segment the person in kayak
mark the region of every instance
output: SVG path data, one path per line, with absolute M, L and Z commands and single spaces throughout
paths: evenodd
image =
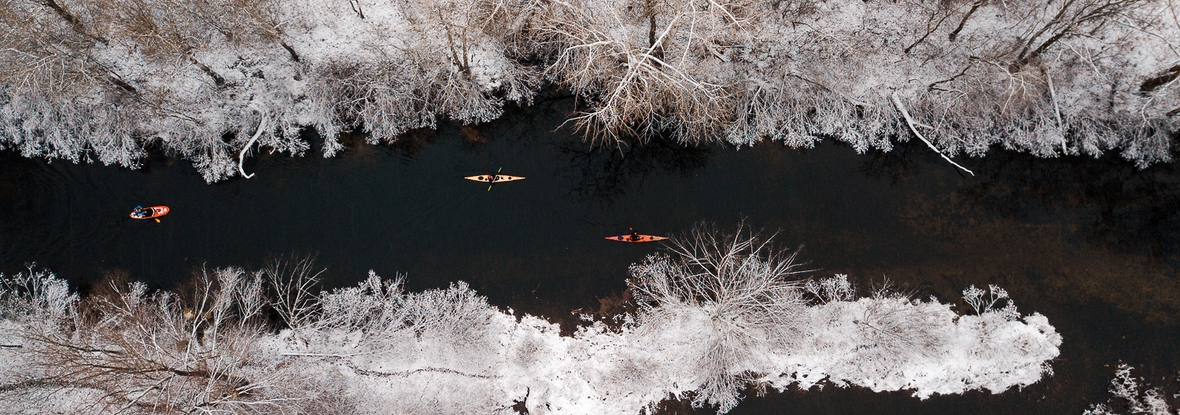
M 488 175 L 487 178 L 489 184 L 493 183 L 498 179 L 498 175 L 497 175 L 491 174 L 493 175 Z
M 150 209 L 144 208 L 141 206 L 136 206 L 133 212 L 137 217 L 144 217 L 148 216 L 151 212 Z
M 640 236 L 633 228 L 629 228 L 630 234 L 628 237 L 630 241 L 634 242 L 638 242 L 639 241 L 641 237 Z

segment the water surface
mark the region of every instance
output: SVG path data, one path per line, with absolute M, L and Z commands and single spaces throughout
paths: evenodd
M 1022 391 L 972 393 L 920 401 L 903 392 L 883 394 L 831 387 L 807 392 L 793 391 L 745 401 L 733 414 L 1081 413 L 1089 404 L 1107 400 L 1106 385 L 1120 359 L 1157 385 L 1172 385 L 1180 365 L 1180 273 L 1180 174 L 1172 164 L 1141 171 L 1116 158 L 1047 160 L 995 151 L 988 158 L 959 160 L 979 175 L 966 177 L 920 144 L 903 144 L 890 153 L 856 154 L 852 149 L 831 143 L 800 151 L 768 143 L 749 148 L 688 148 L 657 141 L 647 145 L 597 148 L 558 127 L 563 115 L 543 105 L 539 110 L 512 113 L 481 128 L 440 127 L 439 131 L 416 131 L 396 146 L 367 146 L 356 139 L 335 159 L 259 154 L 245 164 L 257 176 L 208 186 L 187 162 L 157 154 L 140 170 L 23 159 L 9 152 L 0 153 L 0 271 L 14 273 L 33 261 L 84 288 L 115 269 L 159 287 L 169 287 L 201 267 L 241 266 L 255 270 L 277 255 L 312 252 L 327 271 L 328 286 L 354 285 L 371 269 L 386 277 L 404 272 L 410 289 L 418 290 L 465 281 L 496 305 L 571 323 L 571 310 L 595 310 L 624 291 L 628 265 L 659 249 L 657 244 L 622 244 L 601 239 L 631 228 L 654 234 L 682 234 L 701 220 L 731 229 L 741 220 L 772 235 L 783 249 L 803 248 L 800 255 L 817 277 L 846 272 L 864 292 L 886 281 L 915 295 L 956 302 L 967 285 L 997 284 L 1007 289 L 1023 313 L 1044 313 L 1065 339 L 1055 376 Z M 127 219 L 132 206 L 160 204 L 173 207 L 161 223 Z M 460 177 L 499 171 L 528 178 L 488 188 Z

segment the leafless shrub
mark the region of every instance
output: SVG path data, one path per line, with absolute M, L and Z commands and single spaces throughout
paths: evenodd
M 1001 316 L 1007 321 L 1012 321 L 1017 319 L 1021 316 L 1005 290 L 995 285 L 989 285 L 988 290 L 984 290 L 971 285 L 962 292 L 964 300 L 973 308 L 977 315 L 981 315 L 987 313 L 995 313 Z M 999 308 L 995 307 L 1002 300 L 1006 300 L 1005 306 Z
M 33 327 L 28 331 L 33 359 L 46 372 L 44 381 L 61 387 L 99 390 L 104 394 L 103 411 L 149 411 L 159 413 L 200 412 L 278 412 L 299 408 L 303 398 L 291 390 L 299 383 L 282 378 L 275 361 L 257 350 L 257 340 L 263 333 L 260 311 L 265 302 L 260 274 L 248 275 L 238 269 L 218 269 L 211 274 L 203 270 L 196 274 L 189 291 L 179 295 L 166 292 L 149 293 L 143 283 L 109 286 L 110 295 L 91 297 L 76 324 L 69 328 L 57 330 Z
M 875 290 L 870 301 L 863 301 L 863 310 L 859 318 L 853 320 L 859 336 L 856 361 L 863 371 L 884 376 L 905 367 L 907 362 L 914 359 L 934 356 L 944 350 L 948 340 L 948 327 L 952 322 L 930 309 L 940 307 L 937 303 L 924 303 L 901 293 L 894 292 L 885 285 Z
M 433 0 L 424 2 L 402 1 L 396 3 L 410 26 L 400 34 L 396 48 L 380 45 L 366 47 L 366 52 L 374 57 L 371 62 L 331 61 L 316 67 L 313 73 L 315 83 L 309 94 L 334 109 L 335 123 L 348 128 L 363 127 L 373 144 L 383 140 L 391 142 L 409 130 L 420 128 L 434 128 L 439 118 L 448 118 L 462 124 L 485 123 L 499 117 L 506 102 L 531 103 L 537 81 L 535 72 L 508 58 L 502 49 L 506 39 L 510 34 L 494 23 L 506 18 L 507 6 L 499 2 L 480 0 Z
M 434 289 L 408 295 L 403 304 L 407 318 L 408 328 L 413 330 L 419 337 L 433 339 L 461 350 L 476 350 L 490 340 L 488 328 L 495 310 L 487 303 L 486 298 L 478 295 L 464 282 L 453 283 L 446 289 Z
M 1145 380 L 1132 376 L 1131 372 L 1134 368 L 1124 363 L 1120 363 L 1110 384 L 1109 391 L 1117 401 L 1112 399 L 1104 403 L 1091 404 L 1082 415 L 1115 415 L 1124 413 L 1133 414 L 1166 415 L 1173 414 L 1167 394 L 1159 387 L 1153 387 L 1144 391 L 1139 383 Z M 1180 395 L 1173 395 L 1172 398 L 1180 398 Z
M 273 260 L 261 271 L 269 285 L 272 297 L 270 304 L 272 308 L 289 328 L 295 331 L 297 335 L 304 330 L 312 330 L 316 328 L 316 322 L 321 318 L 319 300 L 313 290 L 318 290 L 322 275 L 325 270 L 314 265 L 314 256 L 309 255 L 300 257 L 279 257 Z
M 463 353 L 487 346 L 488 330 L 494 310 L 483 297 L 479 296 L 464 283 L 455 283 L 446 289 L 432 289 L 417 293 L 402 292 L 402 278 L 382 282 L 377 275 L 371 273 L 370 278 L 359 287 L 337 290 L 321 295 L 323 317 L 319 323 L 323 330 L 340 330 L 360 333 L 359 346 L 379 349 L 408 338 L 431 341 L 435 345 Z
M 842 301 L 853 301 L 856 295 L 855 290 L 845 274 L 837 274 L 832 277 L 825 278 L 818 280 L 809 280 L 803 285 L 803 289 L 821 304 Z
M 378 335 L 388 328 L 403 326 L 407 317 L 403 311 L 402 304 L 404 300 L 403 278 L 399 276 L 390 280 L 382 280 L 375 272 L 370 271 L 368 278 L 357 286 L 334 290 L 320 295 L 319 300 L 322 310 L 319 322 L 323 327 L 343 330 L 347 332 L 356 331 L 362 332 L 366 339 Z
M 370 143 L 375 144 L 383 140 L 389 142 L 395 141 L 399 136 L 412 129 L 436 127 L 439 117 L 446 116 L 466 124 L 484 122 L 497 118 L 502 111 L 502 102 L 489 94 L 484 94 L 483 88 L 461 72 L 452 71 L 449 59 L 423 52 L 402 58 L 390 56 L 381 62 L 367 63 L 335 63 L 322 67 L 316 78 L 319 82 L 314 93 L 321 94 L 325 100 L 340 100 L 332 106 L 341 125 L 355 128 L 363 126 Z
M 271 303 L 274 310 L 304 345 L 311 345 L 329 335 L 339 333 L 353 333 L 359 336 L 351 345 L 379 349 L 408 338 L 427 339 L 458 348 L 480 346 L 489 339 L 487 331 L 494 309 L 463 282 L 454 283 L 448 289 L 434 289 L 412 294 L 404 291 L 404 277 L 400 275 L 391 280 L 384 280 L 371 270 L 368 277 L 357 286 L 319 292 L 319 276 L 322 270 L 317 271 L 310 256 L 295 260 L 276 260 L 263 271 L 275 296 Z
M 52 322 L 74 318 L 79 295 L 70 292 L 68 284 L 50 272 L 36 269 L 34 265 L 28 265 L 28 272 L 9 276 L 0 273 L 0 319 L 10 319 L 18 321 L 39 321 Z
M 750 374 L 744 372 L 757 357 L 756 350 L 765 350 L 768 344 L 782 342 L 794 334 L 795 320 L 806 303 L 799 283 L 788 278 L 801 272 L 795 262 L 795 253 L 785 254 L 770 248 L 769 240 L 764 241 L 743 226 L 731 234 L 723 234 L 711 227 L 699 225 L 685 238 L 675 238 L 670 247 L 671 254 L 650 255 L 644 262 L 631 267 L 628 283 L 640 308 L 640 330 L 657 330 L 696 313 L 704 313 L 702 355 L 685 357 L 703 379 L 693 405 L 717 405 L 725 412 L 737 405 L 739 392 Z

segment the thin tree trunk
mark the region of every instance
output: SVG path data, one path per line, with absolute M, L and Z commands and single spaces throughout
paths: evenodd
M 192 63 L 213 79 L 217 87 L 224 87 L 226 83 L 225 79 L 218 74 L 209 67 L 196 59 L 191 55 L 185 52 L 184 57 L 186 58 Z
M 951 164 L 973 176 L 975 175 L 972 171 L 960 165 L 952 160 L 937 148 L 929 141 L 916 129 L 915 124 L 916 124 L 898 97 L 895 91 L 891 96 L 893 102 L 896 107 L 903 116 L 911 132 L 930 148 Z

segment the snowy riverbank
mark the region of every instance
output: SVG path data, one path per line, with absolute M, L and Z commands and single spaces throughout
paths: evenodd
M 358 286 L 313 294 L 317 274 L 307 261 L 278 264 L 252 274 L 233 268 L 198 274 L 185 291 L 149 293 L 141 283 L 112 283 L 83 300 L 68 294 L 64 281 L 40 271 L 0 278 L 0 336 L 3 371 L 0 399 L 7 408 L 36 411 L 48 408 L 97 408 L 105 412 L 184 412 L 192 409 L 272 412 L 427 413 L 513 413 L 523 407 L 531 414 L 635 414 L 673 396 L 726 412 L 738 404 L 747 388 L 809 389 L 816 385 L 857 386 L 876 391 L 910 391 L 918 398 L 980 390 L 998 393 L 1032 384 L 1053 373 L 1048 362 L 1058 356 L 1062 339 L 1044 315 L 1021 315 L 1002 289 L 970 287 L 962 293 L 972 312 L 957 313 L 951 304 L 917 300 L 881 288 L 859 299 L 845 276 L 799 281 L 792 256 L 778 256 L 740 234 L 718 238 L 696 232 L 691 242 L 674 244 L 670 254 L 657 254 L 632 267 L 628 284 L 636 296 L 637 313 L 621 315 L 619 324 L 589 323 L 568 337 L 547 320 L 497 309 L 463 283 L 417 293 L 404 292 L 400 278 L 385 280 L 373 273 Z M 266 315 L 278 316 L 284 323 L 281 332 L 266 322 Z
M 343 131 L 361 130 L 373 144 L 395 140 L 409 129 L 434 127 L 440 120 L 472 125 L 498 118 L 507 104 L 528 105 L 546 83 L 575 92 L 580 104 L 570 123 L 598 141 L 663 133 L 686 143 L 722 142 L 748 146 L 765 139 L 805 148 L 824 138 L 842 141 L 859 151 L 890 150 L 894 141 L 918 137 L 946 155 L 982 155 L 994 146 L 1048 157 L 1116 152 L 1140 166 L 1172 160 L 1170 139 L 1180 119 L 1180 26 L 1175 3 L 1159 0 L 1084 0 L 1043 4 L 959 0 L 899 2 L 616 1 L 546 2 L 489 0 L 374 1 L 285 0 L 185 2 L 170 0 L 17 0 L 0 7 L 0 148 L 26 155 L 136 167 L 149 147 L 182 155 L 211 183 L 244 173 L 239 164 L 254 150 L 304 155 L 313 145 L 299 132 L 309 126 L 322 136 L 322 154 L 329 157 L 343 149 L 336 137 Z
M 1038 382 L 1049 370 L 1047 362 L 1057 356 L 1061 340 L 1045 317 L 1035 313 L 1018 319 L 992 309 L 979 315 L 960 316 L 943 303 L 915 303 L 896 297 L 833 302 L 806 310 L 806 327 L 792 348 L 770 348 L 748 351 L 756 357 L 719 375 L 699 371 L 710 333 L 703 331 L 702 315 L 687 315 L 656 330 L 641 325 L 614 332 L 599 321 L 566 338 L 555 324 L 533 316 L 518 317 L 484 306 L 476 310 L 483 318 L 459 332 L 399 330 L 378 341 L 359 331 L 329 330 L 303 334 L 302 341 L 291 330 L 259 337 L 251 348 L 248 371 L 256 376 L 259 391 L 303 385 L 310 400 L 331 394 L 359 413 L 512 413 L 512 404 L 520 402 L 532 414 L 633 414 L 668 397 L 699 391 L 710 376 L 736 377 L 745 382 L 783 389 L 793 385 L 806 390 L 823 381 L 838 386 L 859 386 L 878 391 L 906 390 L 921 398 L 983 389 L 996 393 Z M 93 389 L 70 383 L 30 382 L 27 388 L 11 386 L 54 370 L 28 364 L 26 354 L 38 345 L 14 334 L 25 328 L 6 320 L 3 342 L 25 348 L 3 348 L 4 390 L 0 397 L 8 408 L 41 409 L 56 407 L 68 410 L 97 404 L 107 409 L 124 408 L 123 396 L 101 399 L 107 385 L 97 384 Z M 881 313 L 872 309 L 923 317 L 922 323 L 934 325 L 916 333 L 904 330 L 891 334 L 899 338 L 884 338 L 861 319 Z M 717 396 L 724 407 L 738 403 L 739 395 Z M 908 344 L 900 336 L 927 337 L 928 344 Z M 461 283 L 449 293 L 476 298 Z M 919 350 L 902 350 L 896 346 L 923 347 Z

